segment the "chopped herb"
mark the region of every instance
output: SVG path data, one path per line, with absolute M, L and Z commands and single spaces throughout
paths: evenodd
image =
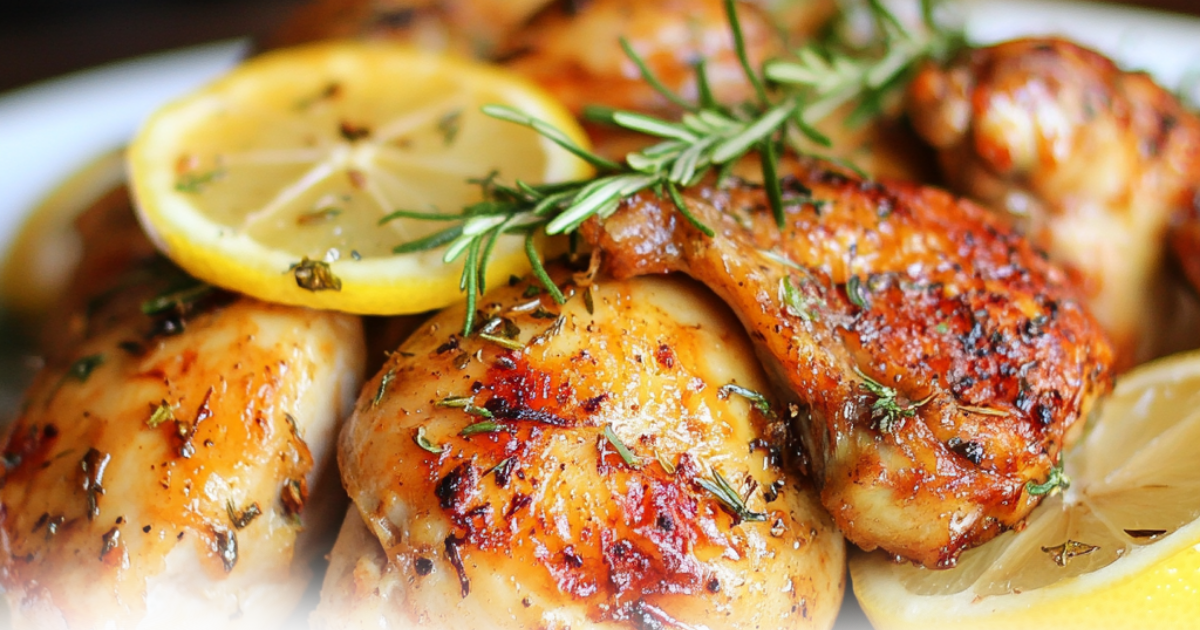
M 437 407 L 450 408 L 458 408 L 471 415 L 489 419 L 493 417 L 492 412 L 485 408 L 477 406 L 473 404 L 473 397 L 448 397 L 437 403 Z
M 522 297 L 529 298 L 539 296 L 544 291 L 539 285 L 530 284 L 523 292 Z
M 146 315 L 157 315 L 172 310 L 176 310 L 186 305 L 191 304 L 204 298 L 216 289 L 212 286 L 202 282 L 193 280 L 183 287 L 170 289 L 141 304 L 141 312 Z
M 560 314 L 546 329 L 531 339 L 530 344 L 534 346 L 540 346 L 559 334 L 561 332 L 566 320 L 565 316 Z
M 452 145 L 460 130 L 462 114 L 462 110 L 457 109 L 449 112 L 442 116 L 439 120 L 437 126 L 438 131 L 442 134 L 444 143 L 447 146 Z
M 424 426 L 418 426 L 414 434 L 414 441 L 422 449 L 434 454 L 440 454 L 445 451 L 444 447 L 435 444 L 428 440 L 425 434 L 425 430 Z
M 712 479 L 696 478 L 696 483 L 715 497 L 725 510 L 740 520 L 747 521 L 762 522 L 767 520 L 767 514 L 750 510 L 747 506 L 744 499 L 729 483 L 717 469 L 711 469 Z
M 261 509 L 256 501 L 243 510 L 237 510 L 232 500 L 228 500 L 226 505 L 227 511 L 230 521 L 237 530 L 245 529 L 254 519 L 261 515 Z
M 589 315 L 594 315 L 594 300 L 592 290 L 592 286 L 588 285 L 583 292 L 583 300 L 586 310 Z
M 518 341 L 500 336 L 484 333 L 479 333 L 480 338 L 510 350 L 522 350 L 525 346 Z
M 461 430 L 460 435 L 464 437 L 469 437 L 476 434 L 498 432 L 506 429 L 504 426 L 492 420 L 486 420 L 469 425 Z
M 225 174 L 224 170 L 220 169 L 213 169 L 213 170 L 201 173 L 187 172 L 180 174 L 175 184 L 175 189 L 180 192 L 195 194 L 199 193 L 215 180 L 222 178 Z
M 774 417 L 774 413 L 770 406 L 770 402 L 764 394 L 755 391 L 738 385 L 734 383 L 729 383 L 718 388 L 718 396 L 722 399 L 727 399 L 730 394 L 736 394 L 748 400 L 754 408 L 764 415 L 770 417 Z
M 305 257 L 299 263 L 295 263 L 289 268 L 289 272 L 293 273 L 297 284 L 301 288 L 314 292 L 325 290 L 341 291 L 342 285 L 342 280 L 332 273 L 330 264 L 322 261 L 315 261 Z
M 627 466 L 636 470 L 642 466 L 639 458 L 631 452 L 629 448 L 620 440 L 613 430 L 611 424 L 606 424 L 603 431 L 604 436 L 615 449 Z
M 379 386 L 375 395 L 372 401 L 372 407 L 377 407 L 382 402 L 383 398 L 395 375 L 394 369 L 389 369 L 381 378 Z
M 1044 483 L 1038 484 L 1031 480 L 1027 481 L 1025 487 L 1027 493 L 1032 496 L 1044 496 L 1049 495 L 1056 491 L 1065 490 L 1070 487 L 1070 480 L 1064 472 L 1061 462 L 1051 468 L 1048 474 L 1047 479 Z
M 102 354 L 93 354 L 76 360 L 68 369 L 66 376 L 82 383 L 86 381 L 92 372 L 104 362 L 104 358 Z
M 791 283 L 790 276 L 786 276 L 780 280 L 780 289 L 781 299 L 788 314 L 800 318 L 805 321 L 813 321 L 818 319 L 818 315 L 809 308 L 814 301 L 803 293 Z
M 1090 554 L 1099 549 L 1100 547 L 1068 539 L 1066 542 L 1060 545 L 1049 547 L 1041 547 L 1041 550 L 1049 555 L 1056 565 L 1060 567 L 1066 567 L 1070 561 L 1076 557 Z
M 949 325 L 945 322 L 941 322 L 936 326 L 935 331 L 939 334 L 947 334 L 949 331 Z
M 164 399 L 154 410 L 147 421 L 147 425 L 152 429 L 157 427 L 165 422 L 171 421 L 175 421 L 173 407 Z
M 871 416 L 877 423 L 878 430 L 882 433 L 891 433 L 902 418 L 909 418 L 915 416 L 916 410 L 933 399 L 934 392 L 919 401 L 910 401 L 900 395 L 896 389 L 886 386 L 866 375 L 862 370 L 855 366 L 854 371 L 863 381 L 860 386 L 876 398 L 871 407 Z
M 870 307 L 866 297 L 865 287 L 857 275 L 853 275 L 847 280 L 846 287 L 847 296 L 851 303 L 860 308 L 866 309 Z

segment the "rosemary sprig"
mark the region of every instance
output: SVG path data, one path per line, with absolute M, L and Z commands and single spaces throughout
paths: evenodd
M 803 139 L 828 147 L 829 141 L 814 126 L 843 104 L 858 99 L 862 111 L 868 114 L 919 61 L 950 49 L 957 36 L 937 27 L 932 20 L 934 0 L 922 0 L 922 12 L 928 24 L 920 33 L 909 33 L 879 0 L 865 0 L 882 38 L 882 51 L 845 51 L 812 46 L 797 51 L 795 59 L 769 61 L 758 71 L 749 59 L 734 0 L 724 0 L 725 11 L 733 35 L 735 53 L 756 97 L 750 104 L 721 104 L 712 95 L 704 61 L 693 66 L 699 95 L 694 104 L 668 89 L 626 40 L 620 44 L 647 84 L 683 111 L 675 120 L 640 113 L 594 107 L 586 109 L 586 117 L 657 139 L 658 143 L 614 161 L 588 151 L 556 127 L 507 106 L 486 105 L 484 114 L 529 128 L 596 168 L 596 175 L 588 180 L 536 185 L 520 181 L 505 186 L 490 176 L 480 181 L 484 199 L 453 216 L 400 210 L 387 216 L 381 222 L 402 218 L 452 222 L 450 227 L 394 248 L 399 253 L 445 247 L 444 262 L 465 259 L 460 285 L 468 300 L 463 336 L 471 334 L 478 296 L 484 294 L 487 264 L 493 248 L 502 234 L 524 236 L 527 256 L 539 281 L 560 305 L 566 298 L 545 272 L 535 246 L 535 234 L 572 234 L 591 217 L 606 218 L 617 210 L 623 200 L 647 190 L 672 203 L 695 229 L 711 238 L 716 232 L 695 215 L 679 190 L 693 185 L 715 170 L 722 182 L 732 166 L 748 153 L 758 152 L 768 201 L 778 227 L 783 228 L 786 214 L 777 161 L 786 149 L 798 150 Z
M 731 485 L 715 467 L 711 472 L 712 479 L 700 478 L 695 479 L 696 484 L 714 496 L 724 509 L 742 521 L 762 522 L 767 520 L 767 514 L 750 510 L 746 504 L 745 500 Z
M 876 398 L 871 407 L 871 417 L 876 421 L 878 430 L 882 433 L 891 433 L 901 419 L 915 416 L 917 409 L 926 404 L 934 397 L 933 393 L 918 401 L 910 401 L 902 397 L 896 389 L 886 386 L 870 377 L 855 366 L 854 371 L 862 380 L 861 387 Z

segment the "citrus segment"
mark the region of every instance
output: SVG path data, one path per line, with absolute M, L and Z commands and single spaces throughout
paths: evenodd
M 1044 500 L 1023 526 L 963 555 L 955 569 L 936 571 L 892 563 L 878 554 L 861 554 L 850 562 L 857 598 L 873 623 L 880 629 L 953 627 L 986 628 L 1192 628 L 1200 617 L 1200 463 L 1193 450 L 1200 441 L 1200 353 L 1189 353 L 1150 364 L 1124 376 L 1078 445 L 1063 456 L 1071 487 Z
M 447 224 L 419 219 L 379 220 L 395 210 L 454 213 L 481 199 L 479 180 L 495 172 L 503 181 L 560 181 L 588 176 L 586 164 L 531 130 L 485 116 L 479 107 L 493 102 L 515 107 L 562 129 L 578 143 L 587 141 L 571 115 L 538 87 L 500 69 L 390 44 L 338 42 L 282 50 L 249 60 L 227 76 L 158 112 L 148 121 L 129 150 L 129 167 L 140 219 L 157 245 L 181 266 L 204 281 L 272 301 L 371 314 L 416 312 L 444 306 L 458 299 L 461 266 L 443 265 L 441 249 L 394 255 L 393 248 L 443 229 Z M 506 237 L 497 245 L 489 265 L 489 280 L 503 279 L 527 266 L 519 237 Z

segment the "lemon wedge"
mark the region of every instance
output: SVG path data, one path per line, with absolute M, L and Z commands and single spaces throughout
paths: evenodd
M 1112 628 L 1153 628 L 1157 630 L 1195 628 L 1200 618 L 1200 460 L 1195 451 L 1200 441 L 1200 353 L 1188 353 L 1146 365 L 1124 375 L 1079 444 L 1064 456 L 1070 487 L 1048 498 L 1030 516 L 1025 526 L 964 554 L 955 569 L 936 571 L 892 563 L 878 554 L 859 554 L 850 565 L 855 593 L 872 623 L 879 629 L 918 628 L 1101 630 Z
M 550 182 L 584 178 L 590 174 L 585 163 L 531 130 L 486 116 L 479 109 L 486 104 L 506 105 L 552 124 L 585 147 L 586 136 L 569 112 L 539 87 L 499 68 L 382 42 L 335 42 L 278 50 L 249 60 L 219 80 L 160 110 L 145 123 L 128 151 L 128 168 L 139 218 L 152 240 L 170 258 L 200 280 L 269 301 L 366 314 L 412 313 L 442 307 L 459 299 L 461 266 L 443 264 L 441 249 L 395 254 L 394 248 L 446 228 L 444 223 L 419 219 L 379 220 L 395 210 L 454 214 L 483 197 L 477 181 L 495 172 L 503 181 Z M 506 236 L 495 246 L 488 266 L 487 281 L 494 282 L 524 271 L 529 266 L 520 237 Z

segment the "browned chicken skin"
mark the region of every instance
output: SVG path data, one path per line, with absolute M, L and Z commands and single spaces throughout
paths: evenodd
M 1144 73 L 1124 72 L 1101 54 L 1059 39 L 1025 39 L 968 51 L 946 68 L 926 67 L 911 85 L 909 113 L 920 134 L 939 151 L 944 174 L 952 188 L 1016 217 L 1035 244 L 1078 273 L 1090 308 L 1112 337 L 1119 370 L 1175 348 L 1162 334 L 1176 327 L 1165 323 L 1164 317 L 1178 312 L 1164 278 L 1165 236 L 1172 216 L 1194 204 L 1194 188 L 1200 181 L 1200 120 Z
M 670 204 L 645 193 L 627 202 L 605 222 L 585 224 L 586 237 L 605 252 L 606 266 L 616 277 L 682 271 L 707 284 L 734 309 L 759 345 L 760 354 L 796 404 L 791 413 L 800 425 L 823 502 L 847 537 L 866 549 L 879 548 L 931 567 L 953 565 L 958 554 L 1020 521 L 1038 501 L 1025 484 L 1043 482 L 1076 424 L 1110 382 L 1111 351 L 1098 326 L 1077 301 L 1065 277 L 1022 238 L 980 207 L 917 185 L 865 183 L 815 166 L 792 163 L 784 167 L 785 194 L 789 196 L 784 230 L 776 229 L 762 188 L 741 182 L 724 188 L 707 183 L 686 194 L 691 210 L 718 234 L 707 239 Z

